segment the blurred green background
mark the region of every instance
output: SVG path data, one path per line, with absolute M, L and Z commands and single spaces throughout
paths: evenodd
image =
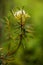
M 7 17 L 8 17 L 8 18 L 10 22 L 10 32 L 11 36 L 15 38 L 16 37 L 19 35 L 17 33 L 21 32 L 19 30 L 18 32 L 14 34 L 14 33 L 16 30 L 15 26 L 16 27 L 15 23 L 16 25 L 17 23 L 17 22 L 14 18 L 12 14 L 11 15 L 10 10 L 14 9 L 12 10 L 16 11 L 17 9 L 17 7 L 22 8 L 22 6 L 24 6 L 24 10 L 31 16 L 29 20 L 27 21 L 33 24 L 34 26 L 34 32 L 35 30 L 34 38 L 29 38 L 29 35 L 28 36 L 29 40 L 28 38 L 28 41 L 23 40 L 23 45 L 25 46 L 25 50 L 22 45 L 21 45 L 16 54 L 13 54 L 15 55 L 10 57 L 14 57 L 14 61 L 11 62 L 6 65 L 43 65 L 43 0 L 0 0 L 0 35 L 1 33 L 0 40 L 0 47 L 3 47 L 3 49 L 0 53 L 3 52 L 5 55 L 7 53 L 8 49 L 9 48 L 7 48 L 9 43 L 11 43 L 10 51 L 15 50 L 18 45 L 19 40 L 15 40 L 17 41 L 11 39 L 7 41 L 6 39 L 7 39 L 8 34 L 8 30 L 6 22 L 7 21 L 2 18 Z

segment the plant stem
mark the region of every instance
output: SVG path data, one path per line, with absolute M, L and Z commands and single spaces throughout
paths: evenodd
M 8 56 L 15 54 L 18 50 L 21 44 L 22 44 L 23 34 L 23 29 L 24 27 L 22 17 L 21 15 L 20 27 L 21 28 L 21 32 L 19 36 L 20 36 L 19 40 L 20 39 L 17 49 L 12 51 L 13 52 L 8 52 L 7 55 Z M 23 10 L 22 13 L 23 15 Z

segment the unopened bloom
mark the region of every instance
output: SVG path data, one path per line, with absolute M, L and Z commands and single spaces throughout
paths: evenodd
M 12 11 L 14 15 L 14 16 L 17 20 L 21 20 L 21 18 L 25 21 L 26 18 L 30 17 L 30 15 L 26 14 L 25 10 L 20 10 L 14 13 L 13 11 Z

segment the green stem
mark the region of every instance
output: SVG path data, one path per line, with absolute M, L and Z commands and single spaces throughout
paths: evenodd
M 21 28 L 20 39 L 19 45 L 18 45 L 17 49 L 12 51 L 13 52 L 8 52 L 7 55 L 8 56 L 15 54 L 18 50 L 21 44 L 22 44 L 23 34 L 23 27 L 22 22 L 23 24 L 22 15 L 21 17 L 20 28 Z M 22 12 L 22 14 L 23 14 L 23 13 Z

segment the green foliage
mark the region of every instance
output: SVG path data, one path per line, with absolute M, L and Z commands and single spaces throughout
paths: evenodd
M 32 0 L 20 0 L 22 1 L 18 0 L 11 0 L 13 1 L 9 0 L 0 0 L 0 49 L 2 47 L 3 48 L 0 52 L 0 65 L 1 65 L 1 63 L 4 65 L 43 65 L 43 1 L 41 0 L 34 0 L 36 1 Z M 21 10 L 22 6 L 24 6 L 24 11 L 25 9 L 27 13 L 30 14 L 31 17 L 27 19 L 26 20 L 25 26 L 23 28 L 21 32 L 21 26 L 20 28 L 21 24 L 18 22 L 19 21 L 15 19 L 13 14 L 12 11 L 13 9 L 14 12 L 19 9 L 16 9 L 19 7 Z M 32 31 L 32 33 L 31 33 L 27 31 Z M 21 35 L 22 37 L 20 40 Z M 21 34 L 22 31 L 22 36 Z

